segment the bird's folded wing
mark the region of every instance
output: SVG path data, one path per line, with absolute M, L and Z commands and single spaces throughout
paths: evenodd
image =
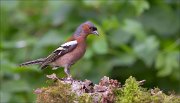
M 47 65 L 52 62 L 54 61 L 63 55 L 67 53 L 73 51 L 71 50 L 75 49 L 78 44 L 76 40 L 72 41 L 70 41 L 63 44 L 58 48 L 51 53 L 45 60 L 41 65 L 41 69 L 42 68 L 46 65 Z

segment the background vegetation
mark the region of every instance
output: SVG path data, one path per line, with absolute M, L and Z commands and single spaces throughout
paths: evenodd
M 88 79 L 97 83 L 99 79 L 105 75 L 118 80 L 123 83 L 131 75 L 135 77 L 139 80 L 145 79 L 147 81 L 144 86 L 149 88 L 158 87 L 164 91 L 175 91 L 178 95 L 180 92 L 180 55 L 179 50 L 180 44 L 180 40 L 179 36 L 180 32 L 180 2 L 176 0 L 100 0 L 94 1 L 80 0 L 76 2 L 70 1 L 68 2 L 64 0 L 59 1 L 53 0 L 43 0 L 45 1 L 37 0 L 10 0 L 12 1 L 0 0 L 0 33 L 1 37 L 0 54 L 1 67 L 0 76 L 1 87 L 0 91 L 1 95 L 0 102 L 30 102 L 35 101 L 35 95 L 33 94 L 33 90 L 46 85 L 46 75 L 55 72 L 61 77 L 65 76 L 62 68 L 55 71 L 48 69 L 41 71 L 37 66 L 33 66 L 20 68 L 16 65 L 25 61 L 35 59 L 46 56 L 54 50 L 70 36 L 72 35 L 78 25 L 85 21 L 90 20 L 96 24 L 100 33 L 100 37 L 92 36 L 88 37 L 88 49 L 84 58 L 74 65 L 71 70 L 73 77 L 77 79 Z

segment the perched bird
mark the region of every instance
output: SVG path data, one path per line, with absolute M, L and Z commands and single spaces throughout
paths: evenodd
M 68 78 L 71 78 L 70 71 L 70 67 L 84 55 L 86 50 L 86 39 L 89 34 L 93 34 L 98 35 L 98 33 L 97 29 L 93 23 L 89 21 L 85 21 L 87 22 L 82 23 L 76 30 L 73 35 L 67 42 L 63 44 L 55 50 L 48 56 L 45 58 L 41 58 L 36 60 L 30 61 L 20 64 L 20 66 L 22 66 L 34 64 L 39 64 L 41 69 L 43 69 L 47 67 L 47 66 L 51 66 L 53 70 L 54 69 L 57 69 L 59 67 L 64 67 L 64 71 L 67 75 Z

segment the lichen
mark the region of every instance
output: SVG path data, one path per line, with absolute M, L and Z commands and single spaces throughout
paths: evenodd
M 50 86 L 45 88 L 46 87 L 41 88 L 41 91 L 43 92 L 39 93 L 38 94 L 37 99 L 37 103 L 73 103 L 76 95 L 72 92 L 71 92 L 70 88 L 70 84 L 65 84 L 61 82 L 54 82 L 56 83 L 52 83 L 54 84 Z
M 60 80 L 55 77 L 57 76 L 53 74 L 53 78 L 49 78 L 54 81 L 51 85 L 47 87 L 43 87 L 35 90 L 35 92 L 37 95 L 37 103 L 179 103 L 180 99 L 180 97 L 172 94 L 168 95 L 164 93 L 160 89 L 156 88 L 152 89 L 148 89 L 141 87 L 141 86 L 143 82 L 142 81 L 138 81 L 133 77 L 129 77 L 126 81 L 124 85 L 122 87 L 120 84 L 117 80 L 109 79 L 109 77 L 104 77 L 100 80 L 99 84 L 94 84 L 89 80 L 82 81 L 74 80 L 69 81 L 67 80 Z

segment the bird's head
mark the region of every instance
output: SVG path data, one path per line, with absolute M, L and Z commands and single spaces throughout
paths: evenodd
M 97 29 L 93 23 L 89 21 L 87 21 L 85 22 L 78 27 L 75 32 L 74 36 L 77 37 L 82 36 L 86 37 L 90 34 L 93 34 L 98 36 L 99 35 Z

